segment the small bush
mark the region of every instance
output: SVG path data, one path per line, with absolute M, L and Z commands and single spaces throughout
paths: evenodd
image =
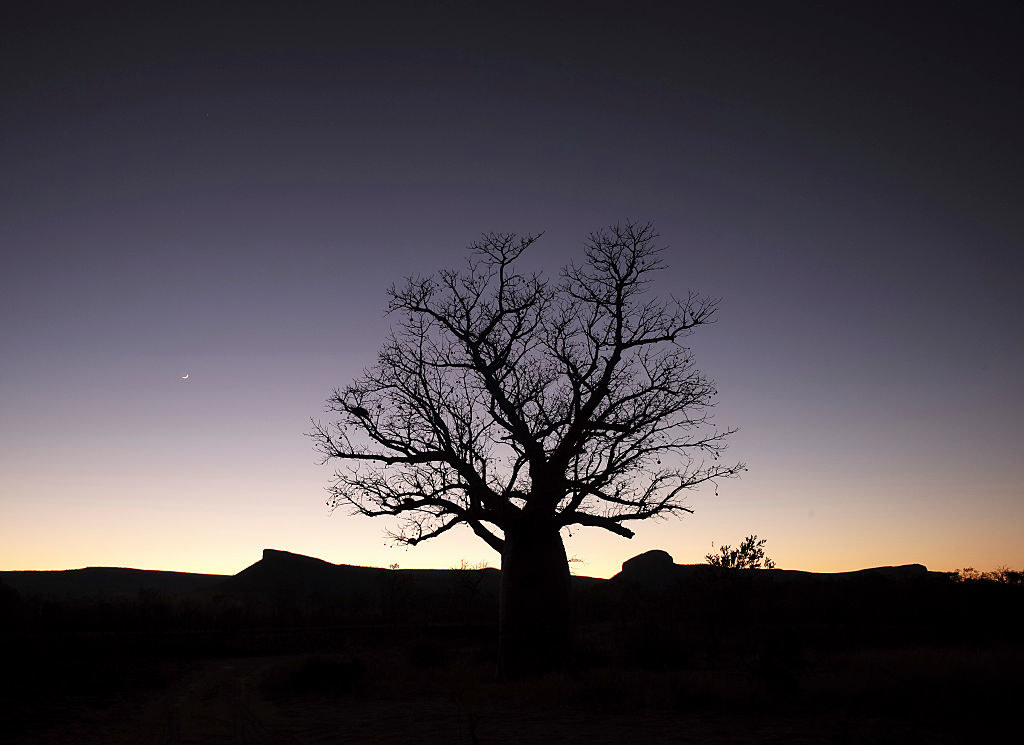
M 988 572 L 980 571 L 972 567 L 967 567 L 953 571 L 950 575 L 954 582 L 965 583 L 973 583 L 984 582 L 1015 585 L 1024 584 L 1024 570 L 1012 570 L 1005 565 Z
M 706 554 L 707 563 L 713 566 L 728 569 L 775 569 L 775 562 L 765 555 L 764 547 L 767 539 L 758 539 L 757 534 L 746 537 L 738 548 L 733 548 L 729 545 L 720 546 L 719 554 Z

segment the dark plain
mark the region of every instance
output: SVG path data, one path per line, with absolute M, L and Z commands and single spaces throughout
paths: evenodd
M 4 572 L 2 598 L 4 658 L 2 738 L 9 743 L 538 743 L 973 742 L 1014 724 L 1024 652 L 1018 621 L 1024 608 L 1024 585 L 988 580 L 968 580 L 914 566 L 832 575 L 635 562 L 611 580 L 572 578 L 573 645 L 562 670 L 507 682 L 495 677 L 498 578 L 496 570 L 385 570 L 311 565 L 281 552 L 269 552 L 263 561 L 232 578 L 197 577 L 194 589 L 120 586 L 76 598 L 64 577 L 60 596 L 48 595 L 40 578 Z

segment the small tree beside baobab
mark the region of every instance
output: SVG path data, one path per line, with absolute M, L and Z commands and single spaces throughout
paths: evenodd
M 713 322 L 718 303 L 695 293 L 662 299 L 652 296 L 650 283 L 663 268 L 663 250 L 651 225 L 628 222 L 589 235 L 582 262 L 566 265 L 556 280 L 521 268 L 523 257 L 540 236 L 491 233 L 470 246 L 466 267 L 412 278 L 390 288 L 387 311 L 395 321 L 374 365 L 328 399 L 329 424 L 315 422 L 311 434 L 324 461 L 339 461 L 328 502 L 366 516 L 393 518 L 392 539 L 412 546 L 464 524 L 501 556 L 499 672 L 507 676 L 559 666 L 569 650 L 570 572 L 561 532 L 571 526 L 597 527 L 630 538 L 629 522 L 690 512 L 684 501 L 689 489 L 740 473 L 743 464 L 724 465 L 719 459 L 733 430 L 712 427 L 710 412 L 717 395 L 714 383 L 697 369 L 685 341 L 697 328 Z
M 759 539 L 757 535 L 750 535 L 741 542 L 737 549 L 727 544 L 719 547 L 719 554 L 709 553 L 705 558 L 709 565 L 724 569 L 774 569 L 776 565 L 774 561 L 766 555 L 765 549 L 766 539 Z

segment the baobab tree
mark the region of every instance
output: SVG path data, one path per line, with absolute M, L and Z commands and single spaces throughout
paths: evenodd
M 393 518 L 392 539 L 412 546 L 464 524 L 501 556 L 499 671 L 506 675 L 558 666 L 568 650 L 570 573 L 561 532 L 571 526 L 600 528 L 630 539 L 629 522 L 691 512 L 685 501 L 689 489 L 740 473 L 743 464 L 724 465 L 719 459 L 733 430 L 713 427 L 710 412 L 717 394 L 713 382 L 698 370 L 685 340 L 698 328 L 714 321 L 717 302 L 694 293 L 662 299 L 652 296 L 650 283 L 663 268 L 663 253 L 652 225 L 629 222 L 590 234 L 582 261 L 565 266 L 556 280 L 520 268 L 523 257 L 540 236 L 491 233 L 470 246 L 466 267 L 412 278 L 390 288 L 387 311 L 395 321 L 374 365 L 328 399 L 329 424 L 315 422 L 311 434 L 324 461 L 339 461 L 328 502 L 366 516 Z

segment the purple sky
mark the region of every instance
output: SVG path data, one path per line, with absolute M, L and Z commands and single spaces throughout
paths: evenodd
M 680 562 L 699 561 L 715 545 L 758 532 L 781 567 L 829 571 L 917 561 L 935 568 L 1024 566 L 1024 343 L 1022 337 L 1024 118 L 1021 113 L 1020 4 L 933 3 L 927 13 L 894 14 L 893 3 L 707 3 L 669 14 L 602 2 L 556 12 L 521 2 L 502 10 L 452 3 L 371 4 L 380 10 L 351 11 L 340 4 L 224 8 L 137 4 L 72 10 L 42 3 L 0 19 L 3 112 L 0 130 L 0 569 L 117 565 L 229 573 L 239 571 L 271 546 L 343 563 L 440 567 L 499 559 L 466 530 L 410 550 L 385 547 L 383 522 L 326 512 L 327 468 L 318 466 L 306 431 L 329 393 L 373 361 L 385 331 L 385 288 L 405 275 L 459 265 L 466 245 L 484 231 L 548 232 L 529 260 L 553 275 L 594 228 L 629 217 L 653 221 L 670 252 L 659 292 L 694 290 L 722 298 L 720 322 L 692 338 L 699 365 L 720 382 L 719 424 L 740 426 L 729 453 L 751 467 L 742 479 L 691 495 L 692 517 L 642 525 L 632 542 L 594 530 L 577 532 L 567 542 L 579 573 L 607 576 L 639 551 L 664 547 Z

